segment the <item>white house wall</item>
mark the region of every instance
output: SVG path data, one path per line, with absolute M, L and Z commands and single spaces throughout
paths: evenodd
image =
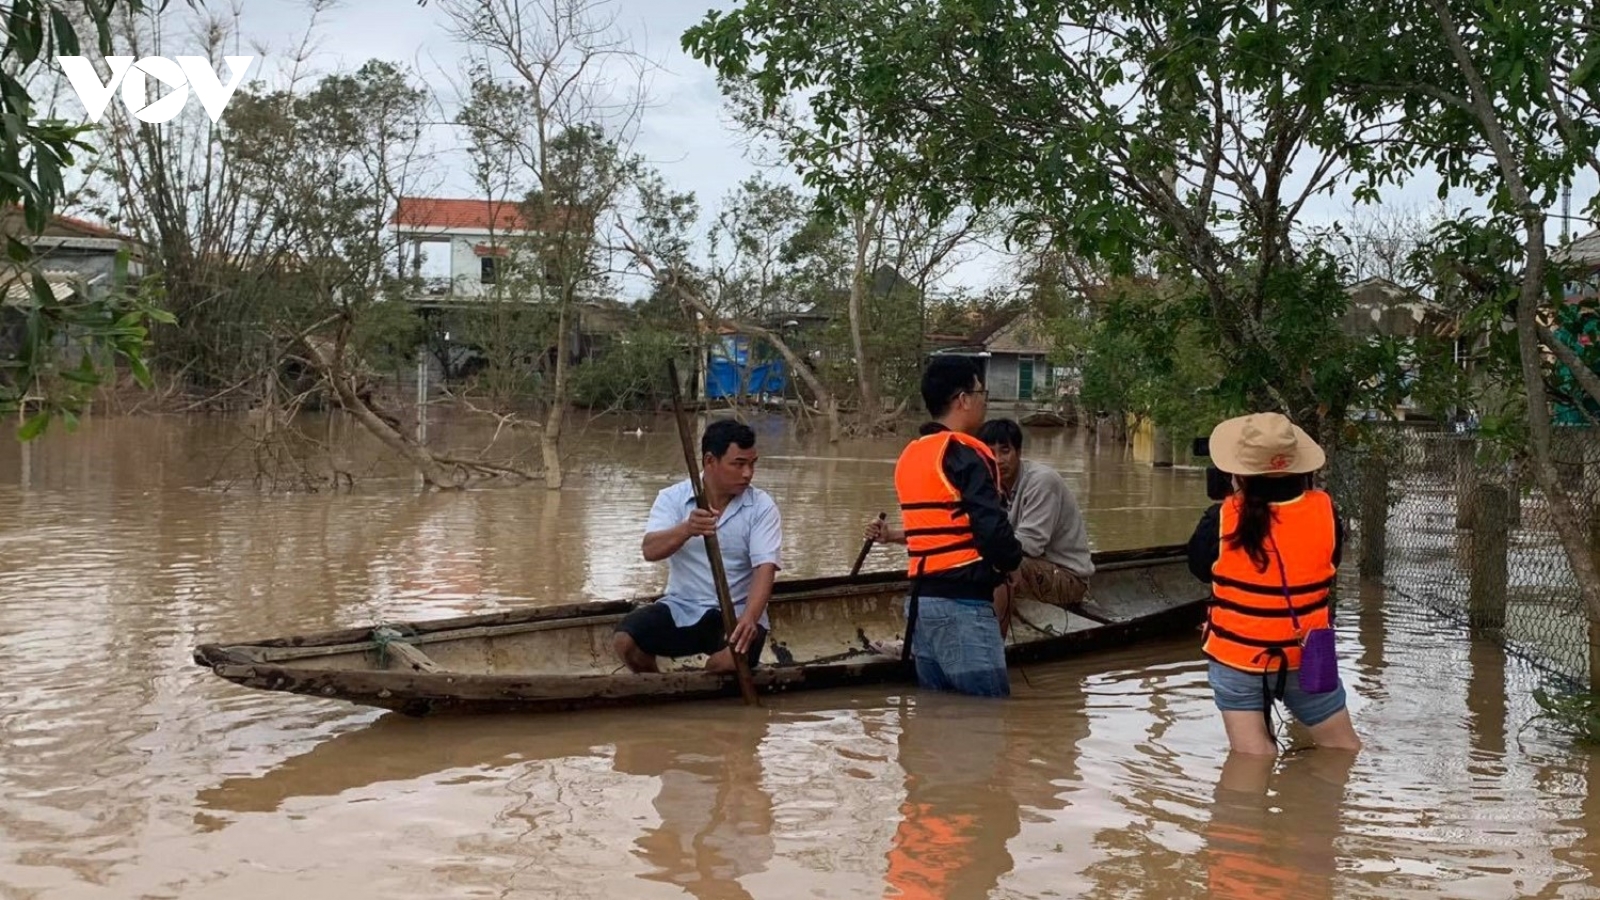
M 998 401 L 1014 401 L 1018 399 L 1018 383 L 1019 375 L 1017 357 L 1006 354 L 995 354 L 988 359 L 986 386 L 989 390 L 988 399 Z
M 399 237 L 406 242 L 408 266 L 418 252 L 433 260 L 435 254 L 446 253 L 444 245 L 448 240 L 448 253 L 450 292 L 452 296 L 466 298 L 485 297 L 491 293 L 493 286 L 482 283 L 481 257 L 475 249 L 480 245 L 509 242 L 517 237 L 507 233 L 492 233 L 482 230 L 456 229 L 404 229 L 397 232 Z
M 453 238 L 451 244 L 451 276 L 454 287 L 454 293 L 459 296 L 484 296 L 493 285 L 484 285 L 481 281 L 481 258 L 476 254 L 475 247 L 480 243 L 488 243 L 488 237 L 475 238 Z

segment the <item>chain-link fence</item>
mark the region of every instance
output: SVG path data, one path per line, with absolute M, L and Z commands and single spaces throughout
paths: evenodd
M 1399 426 L 1383 428 L 1373 448 L 1338 454 L 1327 470 L 1327 484 L 1348 523 L 1347 558 L 1383 553 L 1383 579 L 1389 591 L 1421 602 L 1444 614 L 1465 621 L 1542 668 L 1581 685 L 1591 684 L 1591 627 L 1576 580 L 1554 526 L 1551 509 L 1530 475 L 1471 433 L 1459 433 L 1434 426 Z M 1551 448 L 1562 483 L 1590 536 L 1591 553 L 1600 551 L 1600 429 L 1558 428 Z M 1371 548 L 1366 519 L 1387 500 L 1383 545 Z

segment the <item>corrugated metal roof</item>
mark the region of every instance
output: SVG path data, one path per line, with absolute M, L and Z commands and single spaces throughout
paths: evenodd
M 1574 240 L 1564 253 L 1558 254 L 1558 258 L 1581 264 L 1594 265 L 1600 266 L 1600 230 L 1596 230 Z
M 0 303 L 13 306 L 22 305 L 31 300 L 33 294 L 31 277 L 25 273 L 10 273 L 0 276 L 0 284 L 4 284 L 4 293 L 0 297 Z M 74 271 L 46 271 L 43 273 L 57 301 L 69 299 L 76 293 L 83 277 Z

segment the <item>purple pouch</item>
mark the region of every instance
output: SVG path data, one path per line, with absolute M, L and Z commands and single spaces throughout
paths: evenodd
M 1339 686 L 1335 648 L 1335 633 L 1333 628 L 1313 628 L 1308 631 L 1302 643 L 1302 650 L 1298 677 L 1300 689 L 1311 694 L 1322 694 L 1334 691 Z

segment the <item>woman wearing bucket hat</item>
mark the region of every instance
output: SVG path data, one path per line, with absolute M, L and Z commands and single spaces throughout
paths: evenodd
M 1209 678 L 1233 751 L 1271 755 L 1278 751 L 1270 714 L 1274 700 L 1282 700 L 1319 746 L 1355 751 L 1362 745 L 1352 725 L 1333 656 L 1330 588 L 1334 585 L 1343 542 L 1343 524 L 1329 494 L 1309 486 L 1309 475 L 1325 465 L 1325 452 L 1303 430 L 1278 413 L 1261 413 L 1225 420 L 1211 432 L 1210 455 L 1217 468 L 1233 477 L 1233 493 L 1204 513 L 1188 545 L 1190 570 L 1213 588 L 1202 646 L 1210 661 Z

